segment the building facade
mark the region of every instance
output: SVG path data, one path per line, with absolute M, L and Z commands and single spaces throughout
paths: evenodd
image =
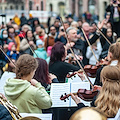
M 92 14 L 94 15 L 98 15 L 100 20 L 102 20 L 104 18 L 105 10 L 106 6 L 110 3 L 110 0 L 45 0 L 47 1 L 46 4 L 46 10 L 49 11 L 56 12 L 56 13 L 61 15 L 62 17 L 65 14 L 74 14 L 78 17 L 82 16 L 83 13 L 88 11 Z

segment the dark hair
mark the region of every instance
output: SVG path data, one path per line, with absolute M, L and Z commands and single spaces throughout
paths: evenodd
M 49 80 L 49 75 L 47 62 L 43 59 L 39 58 L 36 58 L 36 59 L 38 62 L 38 67 L 33 78 L 35 79 L 42 84 L 46 83 L 49 84 L 50 83 Z
M 33 26 L 35 26 L 34 22 L 37 21 L 39 26 L 40 24 L 40 22 L 38 18 L 34 18 L 33 22 Z
M 14 29 L 14 34 L 15 32 L 15 28 L 12 26 L 8 26 L 7 30 L 8 32 L 8 37 L 10 37 L 9 34 L 9 29 Z
M 36 44 L 35 36 L 34 35 L 32 31 L 33 30 L 27 30 L 26 34 L 25 38 L 26 36 L 27 41 L 29 41 L 27 35 L 28 32 L 31 31 L 33 35 L 32 34 L 33 40 L 33 42 Z
M 54 25 L 51 25 L 48 29 L 48 33 L 50 33 L 51 26 L 52 27 L 54 27 L 56 29 Z
M 32 56 L 28 54 L 23 54 L 25 55 L 21 55 L 18 59 L 16 63 L 15 74 L 16 72 L 16 77 L 17 79 L 21 79 L 23 76 L 27 76 L 28 75 L 38 67 L 38 64 L 36 59 Z
M 56 61 L 62 61 L 62 59 L 65 55 L 65 51 L 64 44 L 60 42 L 56 42 L 52 48 L 51 52 L 50 63 L 50 64 L 55 62 Z

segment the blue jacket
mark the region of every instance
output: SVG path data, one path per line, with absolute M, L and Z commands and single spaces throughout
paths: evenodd
M 20 55 L 16 53 L 16 50 L 11 56 L 10 53 L 12 51 L 8 50 L 7 53 L 8 57 L 10 57 L 12 59 L 17 60 L 19 56 Z M 7 60 L 7 57 L 4 58 Z

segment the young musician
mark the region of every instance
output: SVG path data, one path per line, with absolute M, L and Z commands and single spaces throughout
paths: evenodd
M 95 102 L 96 108 L 102 112 L 104 112 L 105 113 L 107 117 L 115 117 L 115 116 L 117 113 L 120 107 L 120 67 L 118 66 L 108 66 L 104 67 L 101 73 L 101 80 L 103 85 L 100 89 L 100 87 L 98 87 L 100 90 L 100 92 Z M 76 96 L 74 96 L 71 92 L 71 95 L 74 101 L 78 104 L 79 108 L 85 107 L 86 106 L 82 103 L 81 103 L 80 99 Z
M 111 65 L 115 65 L 113 66 L 118 65 L 120 65 L 120 43 L 118 42 L 115 43 L 110 45 L 108 52 L 108 57 L 107 58 L 110 64 Z M 104 66 L 103 66 L 97 70 L 95 83 L 93 84 L 98 85 L 102 85 L 100 81 L 100 76 L 101 70 L 102 70 Z
M 18 109 L 21 113 L 42 113 L 42 110 L 40 109 L 46 109 L 51 107 L 52 103 L 50 96 L 48 95 L 43 86 L 39 82 L 34 79 L 32 79 L 36 70 L 38 66 L 36 59 L 29 55 L 25 54 L 25 55 L 20 56 L 16 63 L 15 74 L 16 72 L 16 78 L 12 79 L 8 79 L 4 88 L 5 92 L 5 96 L 6 96 L 8 100 L 10 100 L 12 104 L 16 105 Z
M 51 54 L 49 68 L 49 72 L 57 76 L 59 82 L 63 83 L 65 82 L 65 78 L 68 73 L 71 72 L 78 71 L 79 69 L 79 67 L 77 66 L 75 66 L 71 64 L 64 62 L 67 55 L 67 49 L 65 45 L 64 47 L 64 44 L 60 42 L 56 42 L 53 47 L 51 51 Z

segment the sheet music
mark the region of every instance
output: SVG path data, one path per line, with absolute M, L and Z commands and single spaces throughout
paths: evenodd
M 120 109 L 119 109 L 115 117 L 116 118 L 109 118 L 106 120 L 120 120 Z
M 69 100 L 66 99 L 66 102 L 65 102 L 61 100 L 60 99 L 61 95 L 64 95 L 64 93 L 69 94 L 70 92 L 70 83 L 52 83 L 51 86 L 51 90 L 50 95 L 52 99 L 52 104 L 53 102 L 52 107 L 69 107 Z
M 19 114 L 23 117 L 32 116 L 40 118 L 42 120 L 52 120 L 52 114 L 38 114 L 26 113 L 21 113 Z
M 81 82 L 79 83 L 72 83 L 71 86 L 71 92 L 74 93 L 75 91 L 75 94 L 78 90 L 79 89 L 85 89 L 90 90 L 90 83 L 88 82 Z M 80 99 L 82 103 L 83 103 L 87 106 L 90 106 L 90 102 L 82 101 L 84 100 Z M 71 106 L 77 106 L 75 102 L 74 103 L 74 99 L 73 101 L 71 97 Z
M 77 75 L 75 75 L 70 78 L 68 78 L 68 83 L 74 83 L 79 82 L 83 82 L 80 77 L 76 74 Z
M 76 74 L 77 75 L 75 75 L 70 78 L 68 78 L 68 83 L 72 83 L 81 82 L 87 82 L 88 81 L 86 76 L 85 75 L 85 80 L 82 81 L 80 77 Z M 95 78 L 93 78 L 89 77 L 89 78 L 91 81 L 93 85 L 95 81 Z

